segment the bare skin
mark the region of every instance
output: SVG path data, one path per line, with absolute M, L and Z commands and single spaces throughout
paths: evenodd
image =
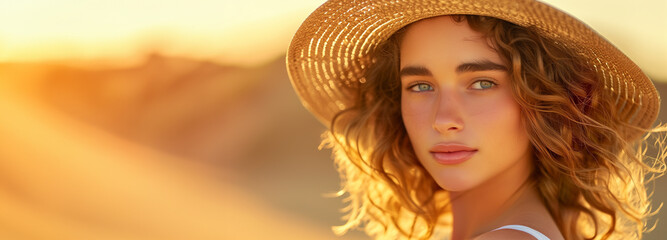
M 560 240 L 564 239 L 553 219 L 542 202 L 538 193 L 532 186 L 528 185 L 524 188 L 519 190 L 518 198 L 510 200 L 511 204 L 499 214 L 490 222 L 479 228 L 477 233 L 473 234 L 475 240 L 500 239 L 535 239 L 530 234 L 519 231 L 508 229 L 493 231 L 492 230 L 505 225 L 523 225 L 534 229 L 544 234 L 552 240 Z

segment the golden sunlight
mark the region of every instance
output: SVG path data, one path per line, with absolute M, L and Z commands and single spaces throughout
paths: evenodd
M 284 57 L 291 38 L 303 20 L 325 0 L 0 0 L 0 130 L 0 239 L 333 239 L 346 240 L 369 239 L 363 232 L 353 231 L 342 237 L 336 237 L 330 227 L 345 224 L 341 219 L 342 198 L 323 198 L 322 194 L 339 191 L 341 182 L 332 162 L 330 150 L 317 151 L 324 127 L 305 109 L 290 84 Z M 667 0 L 649 0 L 630 6 L 627 0 L 544 0 L 588 23 L 623 51 L 656 80 L 667 80 Z M 655 204 L 667 201 L 667 180 L 656 185 Z M 649 239 L 664 239 L 667 229 L 661 224 Z M 667 83 L 656 82 L 656 87 L 665 97 Z M 667 114 L 658 119 L 666 123 Z
M 134 1 L 130 0 L 109 1 L 101 0 L 37 0 L 33 1 L 0 1 L 0 62 L 63 60 L 91 61 L 96 60 L 113 60 L 121 64 L 132 64 L 151 52 L 210 60 L 238 65 L 254 65 L 268 61 L 283 54 L 295 30 L 308 13 L 325 1 L 321 0 L 293 0 L 273 1 L 269 0 L 233 1 L 198 0 L 194 1 L 178 0 L 163 1 L 155 0 Z M 657 29 L 667 29 L 667 17 L 662 13 L 667 11 L 667 2 L 660 0 L 641 1 L 641 5 L 627 6 L 627 2 L 622 0 L 606 1 L 544 0 L 548 3 L 565 10 L 588 23 L 621 49 L 650 75 L 660 79 L 667 79 L 667 70 L 663 67 L 667 60 L 667 32 Z
M 242 64 L 250 64 L 267 61 L 280 55 L 286 47 L 294 31 L 309 12 L 324 1 L 318 0 L 290 0 L 278 1 L 264 0 L 242 1 L 224 1 L 202 0 L 193 1 L 177 0 L 164 1 L 156 0 L 135 1 L 129 0 L 110 1 L 100 0 L 61 0 L 55 1 L 38 0 L 34 1 L 0 1 L 0 62 L 55 60 L 96 60 L 107 58 L 126 60 L 153 51 L 182 56 L 211 59 Z

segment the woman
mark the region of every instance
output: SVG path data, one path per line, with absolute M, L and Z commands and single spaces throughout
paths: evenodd
M 644 156 L 645 139 L 638 137 L 647 132 L 657 116 L 659 96 L 650 80 L 622 53 L 581 22 L 547 5 L 531 0 L 479 1 L 329 1 L 314 12 L 303 24 L 294 37 L 287 56 L 288 70 L 294 86 L 305 106 L 330 127 L 323 142 L 333 149 L 343 182 L 341 195 L 347 193 L 348 208 L 347 223 L 335 229 L 340 234 L 354 227 L 363 226 L 368 234 L 379 239 L 409 238 L 496 239 L 641 239 L 646 217 L 652 215 L 644 178 L 664 172 L 664 159 Z

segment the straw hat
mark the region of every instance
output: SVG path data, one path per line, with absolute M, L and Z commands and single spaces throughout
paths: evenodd
M 409 24 L 419 20 L 435 16 L 457 14 L 480 15 L 494 17 L 525 27 L 532 26 L 543 36 L 569 48 L 580 54 L 597 73 L 607 89 L 615 96 L 620 119 L 632 125 L 644 128 L 650 127 L 657 117 L 660 102 L 658 93 L 650 79 L 624 54 L 592 29 L 577 19 L 549 5 L 532 0 L 332 0 L 325 3 L 313 12 L 302 24 L 293 38 L 287 53 L 287 68 L 291 81 L 303 104 L 322 122 L 328 126 L 333 116 L 339 111 L 351 106 L 354 94 L 347 90 L 364 81 L 364 72 L 370 64 L 369 54 L 382 42 L 387 39 L 396 31 Z M 629 131 L 625 133 L 628 138 L 636 138 L 641 133 Z

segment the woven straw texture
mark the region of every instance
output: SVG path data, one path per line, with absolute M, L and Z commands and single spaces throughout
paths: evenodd
M 303 104 L 322 122 L 328 126 L 333 116 L 339 111 L 351 106 L 354 86 L 365 81 L 364 72 L 370 62 L 369 54 L 383 41 L 387 39 L 396 31 L 409 24 L 418 20 L 441 15 L 462 14 L 489 16 L 505 20 L 524 27 L 533 26 L 542 35 L 573 50 L 582 56 L 598 74 L 605 87 L 616 99 L 620 119 L 633 125 L 644 128 L 650 127 L 657 117 L 660 102 L 658 93 L 650 79 L 625 55 L 601 36 L 579 20 L 543 3 L 531 0 L 333 0 L 325 3 L 313 12 L 303 23 L 293 38 L 287 54 L 287 66 L 291 81 Z M 627 138 L 636 138 L 639 132 L 626 132 Z

